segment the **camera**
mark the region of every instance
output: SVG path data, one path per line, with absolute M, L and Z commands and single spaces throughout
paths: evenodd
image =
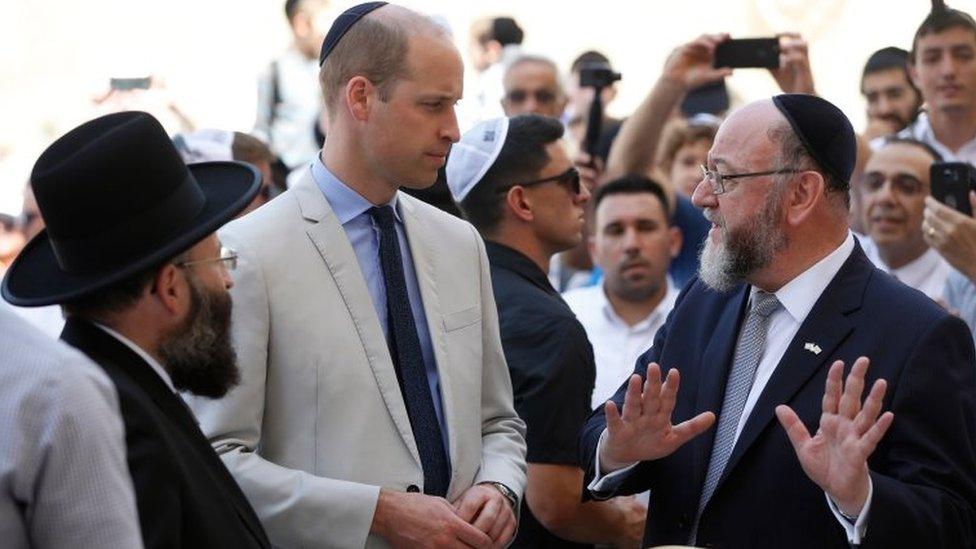
M 580 76 L 580 87 L 588 87 L 603 88 L 609 86 L 622 78 L 621 74 L 613 71 L 607 63 L 597 62 L 589 62 L 582 65 L 579 72 Z

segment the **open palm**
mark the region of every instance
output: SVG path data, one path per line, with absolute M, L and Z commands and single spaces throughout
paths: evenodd
M 784 405 L 777 407 L 776 412 L 780 422 L 786 430 L 802 467 L 809 478 L 826 492 L 844 513 L 857 516 L 866 501 L 870 483 L 867 461 L 890 426 L 894 417 L 891 412 L 880 413 L 887 383 L 880 379 L 875 382 L 862 407 L 861 398 L 864 387 L 864 377 L 870 361 L 862 356 L 855 363 L 844 385 L 842 378 L 844 363 L 836 360 L 829 370 L 822 405 L 822 412 L 818 431 L 812 437 L 793 409 Z
M 680 376 L 676 369 L 671 369 L 662 384 L 660 367 L 652 362 L 647 369 L 646 378 L 642 385 L 640 376 L 634 374 L 629 381 L 621 413 L 612 401 L 605 405 L 605 414 L 607 425 L 607 435 L 603 445 L 601 463 L 604 468 L 615 469 L 632 462 L 657 459 L 669 455 L 686 442 L 710 427 L 715 422 L 715 415 L 710 412 L 705 412 L 677 425 L 672 425 L 671 416 L 675 405 Z

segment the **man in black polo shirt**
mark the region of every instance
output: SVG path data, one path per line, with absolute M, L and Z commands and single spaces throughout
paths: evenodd
M 631 498 L 581 503 L 582 472 L 576 453 L 578 434 L 588 414 L 595 377 L 594 357 L 584 329 L 546 278 L 552 256 L 581 242 L 585 205 L 590 195 L 560 143 L 564 129 L 558 121 L 537 115 L 522 115 L 511 119 L 501 118 L 480 123 L 453 146 L 447 165 L 447 181 L 466 218 L 473 223 L 485 239 L 499 319 L 502 344 L 512 379 L 516 409 L 527 425 L 528 483 L 515 547 L 576 547 L 599 543 L 636 547 L 643 533 L 644 506 Z

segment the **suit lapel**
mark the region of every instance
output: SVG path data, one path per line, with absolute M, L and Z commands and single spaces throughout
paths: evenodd
M 453 462 L 458 455 L 456 434 L 449 426 L 458 424 L 452 420 L 455 407 L 453 400 L 451 369 L 446 366 L 450 363 L 446 345 L 446 334 L 442 316 L 437 285 L 437 258 L 431 243 L 435 241 L 423 219 L 419 216 L 412 198 L 404 193 L 399 193 L 400 208 L 417 278 L 434 353 L 440 382 L 442 407 L 449 445 L 449 453 L 452 463 L 452 471 L 456 470 Z
M 871 273 L 871 268 L 859 246 L 851 255 L 817 301 L 794 337 L 761 394 L 744 426 L 720 481 L 719 487 L 745 453 L 774 419 L 776 406 L 787 403 L 823 368 L 836 358 L 835 352 L 854 330 L 854 326 L 848 317 L 851 312 L 860 308 L 865 286 Z M 822 349 L 819 354 L 806 349 L 806 343 L 814 343 Z
M 61 339 L 83 352 L 104 368 L 112 368 L 120 370 L 145 392 L 168 419 L 174 422 L 187 441 L 195 447 L 205 462 L 209 464 L 213 473 L 221 480 L 217 483 L 225 489 L 239 517 L 261 546 L 270 545 L 256 515 L 232 476 L 200 430 L 195 417 L 180 397 L 176 395 L 143 358 L 110 335 L 85 320 L 69 317 L 62 332 Z
M 750 286 L 744 285 L 738 292 L 737 296 L 727 301 L 713 334 L 702 356 L 701 362 L 702 366 L 694 414 L 709 410 L 718 415 L 721 411 L 725 388 L 740 327 L 748 301 Z M 716 432 L 714 427 L 701 436 L 693 439 L 696 445 L 694 470 L 697 476 L 696 481 L 699 486 L 703 484 Z
M 353 249 L 346 234 L 328 203 L 316 185 L 310 172 L 292 188 L 303 216 L 309 223 L 306 233 L 323 260 L 334 281 L 348 312 L 354 323 L 369 364 L 385 404 L 398 431 L 419 467 L 421 463 L 408 415 L 385 336 L 378 318 L 361 269 Z

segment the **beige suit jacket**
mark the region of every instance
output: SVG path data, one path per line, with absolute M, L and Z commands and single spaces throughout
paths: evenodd
M 233 336 L 241 370 L 241 383 L 222 400 L 188 399 L 204 430 L 256 510 L 274 544 L 283 547 L 383 547 L 386 543 L 368 533 L 381 487 L 404 492 L 410 485 L 423 486 L 423 470 L 386 341 L 354 252 L 340 224 L 309 172 L 292 190 L 219 232 L 222 242 L 240 253 L 233 287 Z M 514 410 L 511 384 L 500 341 L 497 316 L 483 242 L 471 225 L 401 193 L 399 203 L 415 267 L 439 372 L 452 468 L 448 499 L 453 500 L 474 483 L 498 480 L 521 495 L 525 485 L 525 426 Z

